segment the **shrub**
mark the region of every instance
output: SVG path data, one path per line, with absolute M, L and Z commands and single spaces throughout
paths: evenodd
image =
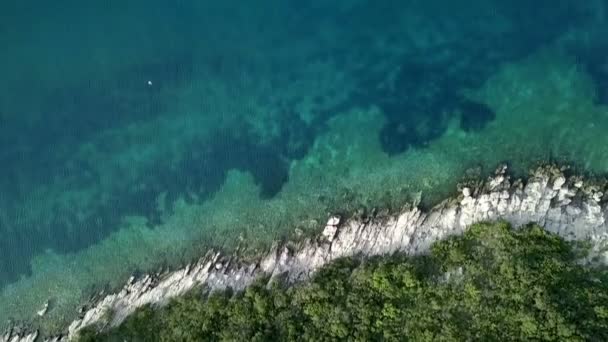
M 308 341 L 349 340 L 363 341 L 376 340 L 450 341 L 457 340 L 608 340 L 608 274 L 605 268 L 584 266 L 579 263 L 581 252 L 571 243 L 534 225 L 514 230 L 504 223 L 474 225 L 464 234 L 434 244 L 429 255 L 377 257 L 364 261 L 353 258 L 339 260 L 323 268 L 307 283 L 290 286 L 279 283 L 267 288 L 264 278 L 240 294 L 218 293 L 208 296 L 192 294 L 175 300 L 162 309 L 142 308 L 116 329 L 93 337 L 88 330 L 80 341 L 241 341 L 304 340 Z

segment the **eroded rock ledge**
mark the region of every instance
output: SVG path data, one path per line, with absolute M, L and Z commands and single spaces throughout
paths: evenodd
M 415 207 L 403 209 L 400 213 L 393 215 L 377 215 L 365 218 L 356 217 L 344 220 L 336 216 L 330 217 L 324 230 L 318 237 L 305 240 L 295 245 L 277 245 L 257 260 L 249 263 L 241 262 L 230 256 L 215 252 L 210 252 L 196 263 L 162 276 L 147 275 L 139 279 L 131 279 L 120 292 L 104 297 L 70 325 L 67 336 L 48 341 L 67 341 L 83 328 L 94 324 L 101 329 L 118 325 L 137 308 L 149 303 L 161 305 L 199 285 L 205 285 L 214 290 L 219 290 L 231 287 L 236 290 L 243 289 L 261 275 L 284 276 L 291 281 L 306 280 L 319 268 L 335 259 L 354 255 L 369 256 L 399 252 L 414 254 L 426 252 L 432 243 L 453 234 L 460 234 L 471 224 L 483 221 L 506 220 L 516 227 L 533 222 L 569 240 L 589 240 L 592 244 L 594 253 L 603 262 L 608 262 L 608 252 L 602 252 L 602 247 L 608 245 L 608 226 L 606 222 L 608 211 L 604 196 L 605 184 L 588 184 L 579 176 L 566 177 L 563 171 L 553 166 L 540 167 L 531 174 L 527 181 L 518 180 L 512 181 L 507 173 L 507 167 L 498 168 L 495 175 L 485 181 L 462 186 L 459 196 L 445 201 L 425 213 Z M 0 342 L 35 341 L 37 333 L 22 336 L 9 334 L 0 337 Z

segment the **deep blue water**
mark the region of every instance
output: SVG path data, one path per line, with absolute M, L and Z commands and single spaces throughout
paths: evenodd
M 354 110 L 377 110 L 381 129 L 372 132 L 368 126 L 354 127 L 363 135 L 371 135 L 380 148 L 375 152 L 397 161 L 430 148 L 454 129 L 466 135 L 484 134 L 493 125 L 499 125 L 497 109 L 470 94 L 499 73 L 505 65 L 516 64 L 550 48 L 564 55 L 594 84 L 594 106 L 608 105 L 608 33 L 605 1 L 525 0 L 452 2 L 448 1 L 255 1 L 105 1 L 94 5 L 80 1 L 60 0 L 46 4 L 30 1 L 3 2 L 0 6 L 0 76 L 0 288 L 35 276 L 31 260 L 50 251 L 56 255 L 73 255 L 97 245 L 122 228 L 126 216 L 145 217 L 147 229 L 157 229 L 173 211 L 159 208 L 159 197 L 170 208 L 177 201 L 193 204 L 204 204 L 219 192 L 232 169 L 248 173 L 259 188 L 259 202 L 284 201 L 294 212 L 298 207 L 281 194 L 287 184 L 306 187 L 301 177 L 293 179 L 293 168 L 316 156 L 321 135 L 341 134 L 334 124 Z M 340 199 L 318 195 L 319 208 L 340 208 Z M 368 167 L 356 161 L 344 166 L 326 165 L 328 174 L 343 167 L 352 172 Z M 557 159 L 555 150 L 540 148 L 529 153 L 539 159 Z M 485 171 L 495 166 L 469 160 L 458 166 L 463 169 L 481 164 Z M 330 189 L 337 186 L 334 181 L 314 180 L 312 173 L 309 181 Z M 570 161 L 581 164 L 567 148 L 559 151 Z M 342 146 L 329 146 L 338 155 L 348 153 Z M 204 226 L 196 237 L 216 244 L 204 235 Z M 530 114 L 535 123 L 544 121 L 542 115 Z M 158 263 L 156 254 L 151 253 L 150 265 Z M 520 150 L 529 148 L 522 140 Z M 509 161 L 509 155 L 496 158 Z

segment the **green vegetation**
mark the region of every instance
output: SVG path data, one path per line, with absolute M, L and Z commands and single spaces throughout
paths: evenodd
M 288 287 L 277 281 L 269 289 L 262 280 L 242 293 L 191 294 L 177 299 L 162 309 L 142 308 L 119 327 L 97 336 L 91 330 L 83 331 L 80 341 L 255 341 L 303 340 L 308 341 L 341 340 L 373 341 L 378 340 L 446 341 L 475 340 L 608 340 L 608 272 L 602 267 L 583 266 L 579 262 L 586 251 L 581 246 L 568 242 L 536 226 L 513 230 L 506 223 L 474 225 L 466 234 L 434 244 L 430 255 L 411 257 L 398 255 L 363 261 L 356 259 L 342 259 L 324 268 L 308 283 Z

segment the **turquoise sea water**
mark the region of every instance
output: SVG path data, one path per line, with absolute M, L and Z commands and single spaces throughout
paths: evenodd
M 476 1 L 462 2 L 432 0 L 388 1 L 348 0 L 330 1 L 107 1 L 95 3 L 61 0 L 46 4 L 25 0 L 0 3 L 0 268 L 0 326 L 17 321 L 31 322 L 51 332 L 76 316 L 78 305 L 98 291 L 121 285 L 130 275 L 184 263 L 211 246 L 230 248 L 238 244 L 261 248 L 271 240 L 317 231 L 329 212 L 346 212 L 380 206 L 397 207 L 413 200 L 429 205 L 454 191 L 454 184 L 464 176 L 484 176 L 500 162 L 509 162 L 519 173 L 541 161 L 567 162 L 588 173 L 604 175 L 608 169 L 608 3 L 603 0 Z M 42 319 L 35 314 L 48 301 L 51 309 Z

